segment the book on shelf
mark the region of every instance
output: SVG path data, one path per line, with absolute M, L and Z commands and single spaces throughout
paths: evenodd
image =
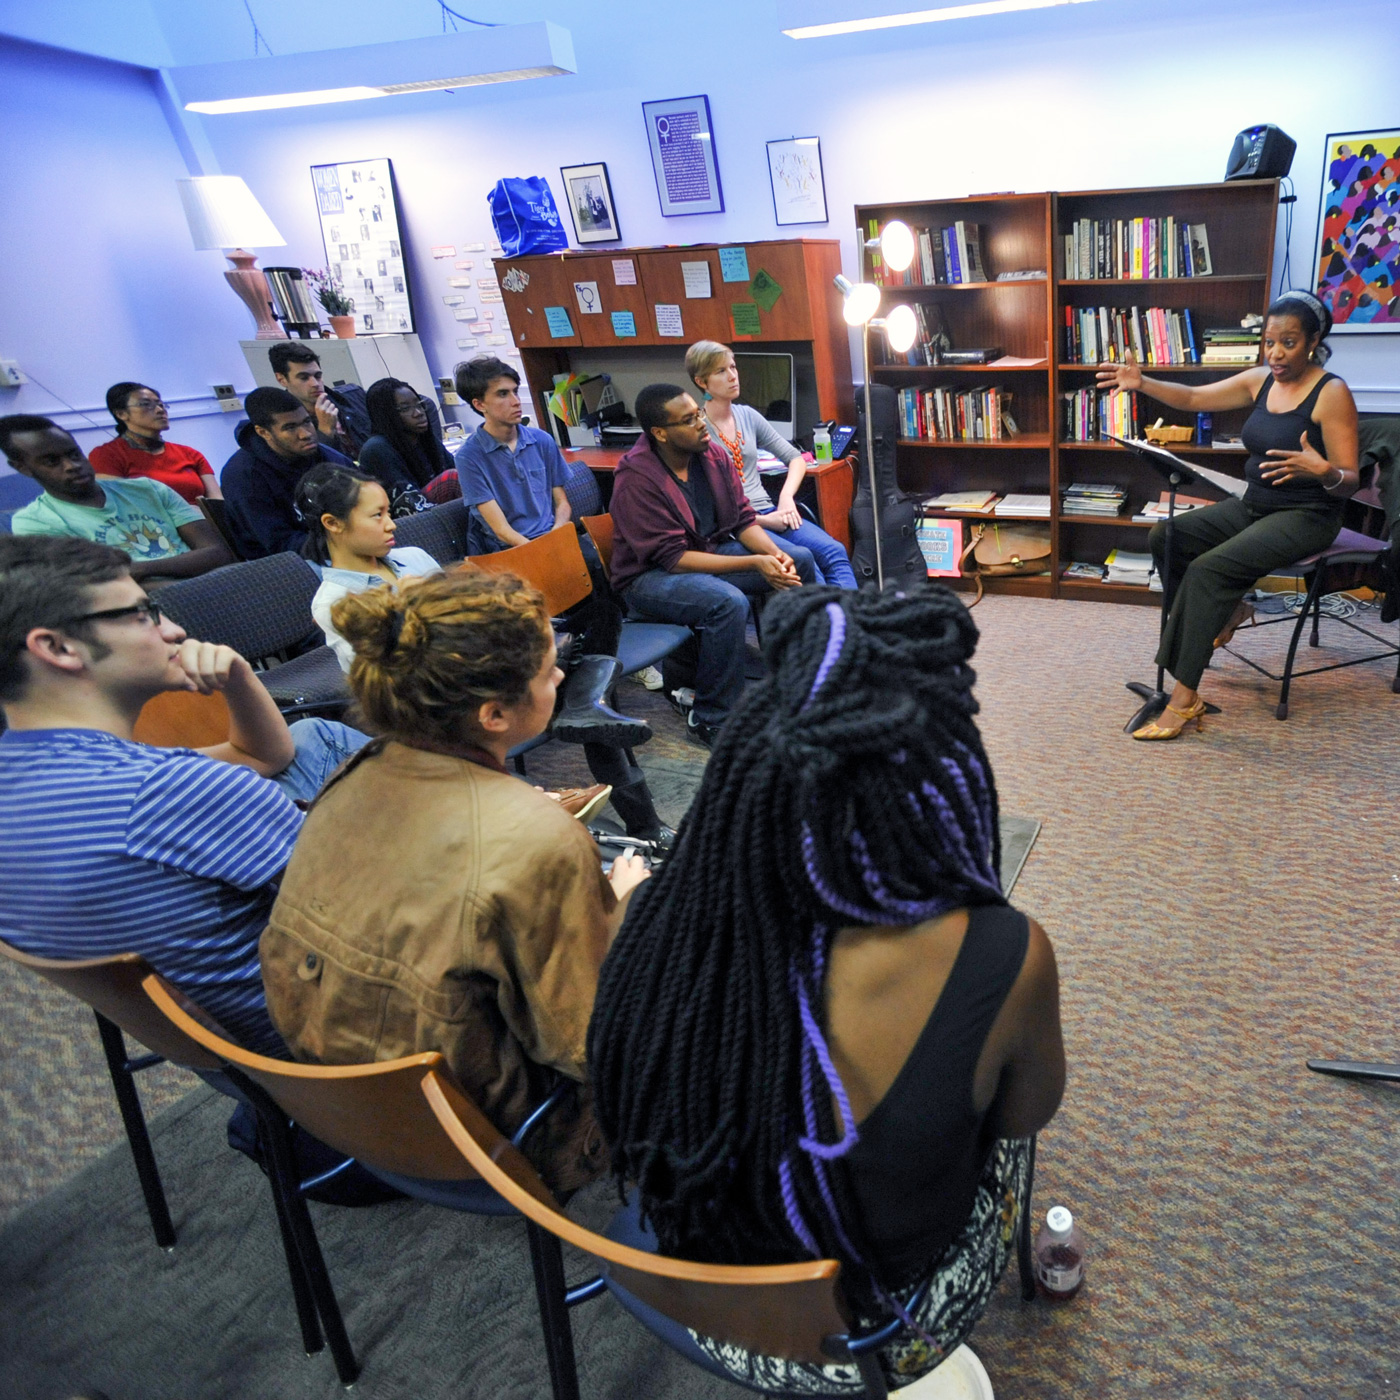
M 1158 307 L 1065 307 L 1063 332 L 1065 361 L 1073 364 L 1126 363 L 1130 358 L 1142 365 L 1176 365 L 1201 363 L 1190 310 Z
M 927 572 L 930 577 L 961 577 L 960 565 L 963 546 L 963 526 L 960 521 L 923 517 L 916 524 L 916 540 L 926 563 Z
M 1001 347 L 982 348 L 957 350 L 946 350 L 941 357 L 941 363 L 951 365 L 986 365 L 1002 357 Z
M 1113 437 L 1136 437 L 1138 433 L 1138 406 L 1136 393 L 1122 390 L 1098 390 L 1087 388 L 1061 395 L 1065 403 L 1064 440 L 1071 442 L 1091 442 Z
M 976 514 L 990 514 L 994 505 L 999 499 L 999 493 L 991 490 L 949 491 L 926 499 L 920 504 L 925 512 L 931 511 Z
M 884 286 L 914 286 L 953 285 L 987 281 L 981 238 L 981 226 L 977 223 L 960 220 L 946 227 L 925 226 L 914 230 L 916 255 L 909 268 L 899 273 L 885 266 L 877 250 L 871 250 L 871 281 Z M 881 231 L 879 220 L 871 219 L 868 223 L 869 238 L 877 239 Z
M 1188 224 L 1171 216 L 1105 220 L 1078 219 L 1063 237 L 1065 279 L 1070 280 L 1130 280 L 1164 278 L 1182 278 L 1213 275 L 1206 224 Z
M 1031 493 L 1007 493 L 996 505 L 993 512 L 995 516 L 1029 516 L 1050 519 L 1052 499 L 1048 494 L 1044 495 Z
M 1134 523 L 1154 523 L 1168 518 L 1170 503 L 1170 493 L 1164 490 L 1157 501 L 1147 501 L 1133 518 Z M 1179 515 L 1214 503 L 1206 499 L 1178 494 L 1176 498 L 1175 514 Z
M 1084 562 L 1072 562 L 1062 572 L 1062 578 L 1070 580 L 1083 580 L 1095 582 L 1103 582 L 1107 573 L 1104 565 L 1095 564 Z
M 1008 411 L 1012 393 L 997 386 L 979 386 L 965 390 L 943 387 L 928 389 L 905 388 L 898 391 L 898 406 L 901 436 L 908 439 L 956 441 L 1000 441 L 1017 435 L 1018 430 Z
M 1148 587 L 1155 570 L 1152 554 L 1148 552 L 1134 552 L 1116 548 L 1110 552 L 1105 561 L 1106 581 L 1110 583 L 1125 584 Z
M 1115 517 L 1121 514 L 1127 498 L 1127 491 L 1123 486 L 1105 484 L 1073 483 L 1062 492 L 1061 502 L 1062 512 L 1066 514 Z

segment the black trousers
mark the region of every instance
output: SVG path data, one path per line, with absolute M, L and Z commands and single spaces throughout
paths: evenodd
M 1180 684 L 1196 689 L 1211 657 L 1214 642 L 1247 590 L 1274 569 L 1291 565 L 1329 546 L 1340 531 L 1340 510 L 1308 507 L 1262 512 L 1233 497 L 1225 501 L 1175 517 L 1171 579 L 1166 578 L 1163 563 L 1167 526 L 1158 522 L 1150 532 L 1150 547 L 1165 586 L 1174 595 L 1156 659 Z

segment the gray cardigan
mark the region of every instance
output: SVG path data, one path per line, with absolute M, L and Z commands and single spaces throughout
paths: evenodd
M 741 434 L 744 467 L 742 480 L 745 493 L 756 514 L 769 515 L 775 510 L 774 502 L 762 482 L 757 463 L 758 450 L 762 448 L 788 465 L 804 454 L 779 435 L 757 409 L 734 403 L 732 411 Z M 717 432 L 712 432 L 712 438 L 719 447 L 727 452 Z

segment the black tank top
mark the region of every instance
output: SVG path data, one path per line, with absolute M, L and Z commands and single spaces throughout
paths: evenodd
M 986 1038 L 1024 963 L 1030 933 L 1025 915 L 1007 906 L 983 906 L 970 909 L 967 931 L 945 987 L 916 1044 L 888 1092 L 860 1125 L 858 1142 L 841 1163 L 860 1214 L 872 1271 L 885 1287 L 898 1288 L 924 1277 L 960 1231 L 971 1211 L 979 1178 L 993 1141 L 987 1127 L 993 1106 L 979 1115 L 973 1104 L 973 1078 Z
M 1245 474 L 1248 483 L 1244 503 L 1259 513 L 1303 507 L 1321 507 L 1340 512 L 1343 503 L 1329 494 L 1318 480 L 1295 480 L 1275 486 L 1262 479 L 1261 471 L 1271 460 L 1265 454 L 1272 449 L 1299 451 L 1302 433 L 1307 432 L 1309 444 L 1320 454 L 1326 456 L 1321 426 L 1312 421 L 1312 414 L 1323 386 L 1337 375 L 1324 372 L 1305 399 L 1293 409 L 1278 413 L 1270 412 L 1266 405 L 1274 381 L 1271 374 L 1267 376 L 1256 398 L 1254 409 L 1242 428 L 1242 441 L 1251 454 L 1246 463 Z

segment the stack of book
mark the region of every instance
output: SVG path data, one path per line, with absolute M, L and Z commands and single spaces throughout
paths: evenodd
M 1201 359 L 1202 364 L 1241 365 L 1252 365 L 1258 362 L 1261 334 L 1260 318 L 1256 315 L 1247 318 L 1238 326 L 1206 329 L 1203 333 L 1204 349 Z
M 1107 583 L 1148 587 L 1154 570 L 1152 555 L 1146 552 L 1132 552 L 1121 549 L 1113 549 L 1105 561 Z
M 1163 491 L 1158 501 L 1147 501 L 1133 518 L 1134 523 L 1154 523 L 1168 518 L 1169 500 L 1169 492 Z M 1178 516 L 1187 512 L 1211 504 L 1208 500 L 1177 494 L 1175 512 Z
M 908 286 L 979 283 L 989 281 L 983 261 L 980 239 L 980 225 L 960 220 L 945 228 L 926 227 L 914 230 L 916 242 L 916 256 L 910 267 L 901 273 L 885 267 L 877 252 L 872 255 L 873 280 L 884 286 Z M 877 220 L 869 220 L 869 235 L 877 239 L 881 230 Z
M 1128 494 L 1123 486 L 1108 484 L 1072 483 L 1062 494 L 1062 510 L 1063 514 L 1115 517 L 1122 513 Z
M 970 490 L 943 493 L 937 496 L 926 498 L 921 505 L 925 512 L 949 513 L 964 515 L 992 515 L 994 506 L 999 499 L 999 492 L 987 490 Z
M 1165 365 L 1192 364 L 1200 362 L 1190 310 L 1155 307 L 1146 308 L 1074 307 L 1065 306 L 1064 311 L 1064 354 L 1067 362 L 1081 364 L 1127 361 L 1130 355 L 1140 364 Z
M 1049 519 L 1051 512 L 1051 497 L 1047 495 L 1015 493 L 1007 493 L 996 505 L 993 512 L 995 516 L 1024 516 Z
M 1002 388 L 982 386 L 962 391 L 944 388 L 922 390 L 909 388 L 898 391 L 901 436 L 907 439 L 962 441 L 997 441 L 1017 435 L 1018 430 L 1008 411 L 1012 394 Z
M 1170 216 L 1109 220 L 1079 219 L 1064 237 L 1065 276 L 1068 280 L 1178 278 L 1212 275 L 1212 266 L 1205 224 L 1188 224 Z
M 1135 437 L 1139 436 L 1137 396 L 1130 391 L 1082 389 L 1065 395 L 1065 438 L 1070 442 L 1086 442 L 1102 440 L 1110 436 Z
M 1080 580 L 1098 582 L 1104 581 L 1106 571 L 1105 566 L 1084 562 L 1073 562 L 1063 570 L 1062 577 L 1071 580 Z

